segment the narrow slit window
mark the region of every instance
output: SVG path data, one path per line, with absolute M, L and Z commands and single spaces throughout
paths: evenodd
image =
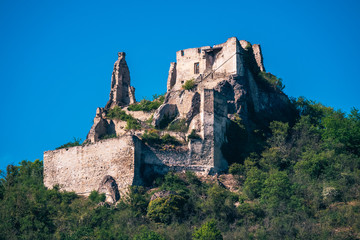
M 195 63 L 194 64 L 194 74 L 199 74 L 199 62 Z
M 181 56 L 184 56 L 184 52 L 185 51 L 181 50 Z
M 201 53 L 201 49 L 199 47 L 198 49 L 198 53 Z

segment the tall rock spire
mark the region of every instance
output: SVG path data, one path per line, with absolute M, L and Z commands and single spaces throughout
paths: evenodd
M 110 97 L 104 109 L 109 109 L 115 106 L 125 106 L 130 104 L 135 103 L 135 88 L 130 85 L 130 73 L 125 58 L 125 52 L 118 52 L 118 60 L 115 62 L 114 67 L 112 74 L 111 86 Z

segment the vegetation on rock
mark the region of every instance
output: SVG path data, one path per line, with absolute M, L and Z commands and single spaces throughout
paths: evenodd
M 132 115 L 126 114 L 127 113 L 118 106 L 116 106 L 113 108 L 108 110 L 106 117 L 112 119 L 116 119 L 124 121 L 128 122 L 127 123 L 126 128 L 127 130 L 134 129 L 134 130 L 142 128 L 141 127 L 141 126 L 137 119 L 135 119 Z
M 196 86 L 195 81 L 194 79 L 190 79 L 192 80 L 187 80 L 182 86 L 183 89 L 186 90 L 191 90 Z
M 188 136 L 188 139 L 201 139 L 201 138 L 196 132 L 194 128 Z
M 167 130 L 177 132 L 187 132 L 188 128 L 187 124 L 185 119 L 177 119 L 173 121 L 167 126 Z
M 73 147 L 76 146 L 81 146 L 81 140 L 82 142 L 81 138 L 75 138 L 74 136 L 74 140 L 62 145 L 61 146 L 56 148 L 56 150 L 60 149 Z
M 238 162 L 230 166 L 229 172 L 236 175 L 238 192 L 230 192 L 221 181 L 220 177 L 213 180 L 201 181 L 192 173 L 169 173 L 156 179 L 149 188 L 141 187 L 130 187 L 128 196 L 123 198 L 115 207 L 97 203 L 104 200 L 104 196 L 95 192 L 88 198 L 81 197 L 71 192 L 63 192 L 58 185 L 51 189 L 45 189 L 43 182 L 43 161 L 22 161 L 19 166 L 9 165 L 0 181 L 0 239 L 223 239 L 357 239 L 360 235 L 360 112 L 354 108 L 349 115 L 303 98 L 292 101 L 298 112 L 296 123 L 274 122 L 270 123 L 271 135 L 264 137 L 263 149 L 250 154 L 243 162 Z M 172 191 L 172 195 L 150 201 L 153 191 Z M 162 141 L 159 134 L 148 130 L 147 141 Z
M 144 98 L 139 103 L 131 104 L 128 108 L 129 111 L 142 111 L 149 112 L 158 109 L 165 99 L 165 94 L 159 95 L 155 94 L 154 96 L 153 94 L 153 100 L 151 101 Z
M 260 79 L 264 82 L 268 84 L 273 88 L 276 90 L 278 90 L 282 91 L 285 87 L 285 85 L 283 83 L 281 78 L 278 78 L 274 75 L 268 72 L 260 72 L 259 75 Z
M 160 137 L 159 132 L 158 130 L 152 129 L 148 129 L 150 130 L 145 130 L 141 137 L 144 142 L 149 144 L 150 145 L 156 146 L 173 145 L 178 145 L 180 144 L 178 140 L 174 137 L 170 135 L 167 133 Z

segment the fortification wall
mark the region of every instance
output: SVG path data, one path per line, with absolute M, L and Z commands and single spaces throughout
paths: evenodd
M 98 190 L 102 181 L 105 176 L 111 176 L 116 182 L 118 186 L 120 194 L 126 191 L 127 187 L 134 184 L 142 184 L 140 173 L 141 157 L 141 142 L 137 137 L 128 135 L 123 137 L 104 140 L 89 145 L 44 152 L 44 183 L 46 187 L 51 188 L 56 184 L 60 185 L 62 190 L 71 191 L 81 194 L 88 195 L 93 190 Z

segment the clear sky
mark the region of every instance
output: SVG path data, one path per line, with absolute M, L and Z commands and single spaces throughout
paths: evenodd
M 360 108 L 359 56 L 360 52 L 360 0 L 294 1 L 254 1 L 248 0 L 226 1 L 136 1 L 132 0 L 102 1 L 47 1 L 0 0 L 0 103 L 1 110 L 0 169 L 4 169 L 8 164 L 16 164 L 22 160 L 43 159 L 43 151 L 53 149 L 77 137 L 84 139 L 92 124 L 96 108 L 105 106 L 109 96 L 112 67 L 120 50 L 126 52 L 132 85 L 136 88 L 136 99 L 166 92 L 166 81 L 170 62 L 175 61 L 175 52 L 183 49 L 223 43 L 231 36 L 261 44 L 266 70 L 282 78 L 285 84 L 285 93 L 293 97 L 303 96 L 349 113 L 351 107 Z

